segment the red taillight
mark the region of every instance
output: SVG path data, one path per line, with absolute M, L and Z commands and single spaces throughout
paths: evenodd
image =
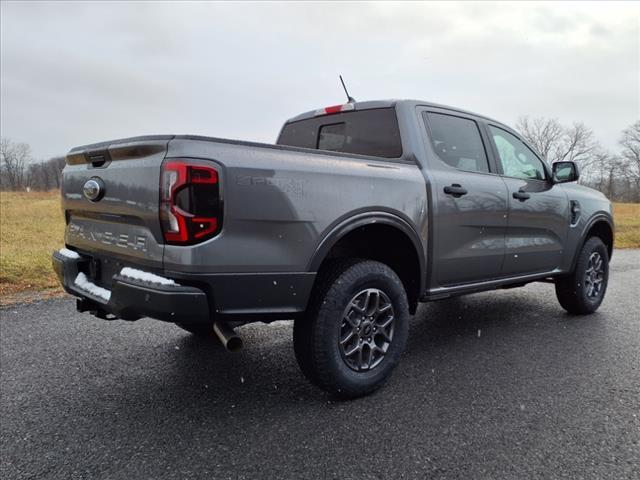
M 190 183 L 213 184 L 218 184 L 218 179 L 217 172 L 214 168 L 199 166 L 189 166 L 190 178 Z
M 323 108 L 315 111 L 315 116 L 334 114 L 342 112 L 354 110 L 355 107 L 353 103 L 345 103 L 347 104 L 336 105 Z
M 210 166 L 182 160 L 168 160 L 162 165 L 161 188 L 160 220 L 165 241 L 170 244 L 186 245 L 201 242 L 216 235 L 221 228 L 222 213 L 217 169 Z

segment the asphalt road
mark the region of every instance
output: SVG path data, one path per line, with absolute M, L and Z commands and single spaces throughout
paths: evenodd
M 101 321 L 75 312 L 73 300 L 63 299 L 6 308 L 1 311 L 0 478 L 33 478 L 183 479 L 188 478 L 356 478 L 465 478 L 565 478 L 622 479 L 640 477 L 640 251 L 616 251 L 608 294 L 599 312 L 587 317 L 569 317 L 557 305 L 552 284 L 535 284 L 522 289 L 486 293 L 422 306 L 412 322 L 406 356 L 385 389 L 370 397 L 348 402 L 337 401 L 309 385 L 297 368 L 292 349 L 290 323 L 242 327 L 247 347 L 242 354 L 228 355 L 215 343 L 199 341 L 172 325 L 145 319 L 134 323 Z

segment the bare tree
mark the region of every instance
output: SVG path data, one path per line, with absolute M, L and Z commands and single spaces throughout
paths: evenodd
M 28 152 L 28 146 L 13 143 L 7 139 L 2 140 L 2 158 L 0 182 L 0 190 L 20 190 L 25 189 L 42 190 L 59 189 L 61 185 L 62 171 L 66 163 L 65 157 L 54 157 L 46 161 L 32 162 Z
M 26 187 L 27 174 L 26 167 L 31 158 L 29 145 L 24 143 L 16 143 L 7 138 L 0 139 L 0 168 L 3 179 L 11 190 L 18 190 Z
M 597 189 L 603 193 L 609 198 L 613 199 L 622 192 L 620 187 L 624 188 L 620 183 L 620 175 L 624 167 L 624 163 L 620 157 L 615 156 L 608 152 L 604 151 L 600 151 L 593 156 L 592 167 L 585 178 L 585 183 Z
M 554 153 L 564 134 L 564 129 L 557 119 L 547 119 L 540 117 L 530 119 L 527 115 L 519 118 L 516 124 L 516 128 L 529 143 L 548 161 L 552 161 L 551 155 Z
M 31 189 L 47 191 L 54 185 L 48 168 L 47 167 L 47 162 L 31 163 L 26 173 L 30 180 L 27 184 Z
M 51 178 L 51 174 L 47 163 L 42 163 L 39 168 L 40 180 L 40 186 L 43 190 L 47 191 L 52 187 L 53 183 L 53 179 Z
M 621 155 L 628 163 L 628 174 L 632 188 L 632 200 L 636 201 L 640 201 L 640 119 L 622 132 L 622 136 L 619 143 L 623 148 Z
M 590 165 L 588 170 L 581 174 L 581 182 L 586 185 L 599 190 L 612 200 L 617 201 L 638 201 L 635 185 L 635 178 L 632 172 L 631 163 L 622 155 L 615 155 L 609 152 L 599 149 L 593 156 L 593 160 Z
M 594 155 L 599 149 L 599 144 L 595 141 L 593 131 L 581 122 L 574 122 L 572 126 L 564 129 L 564 134 L 558 147 L 553 161 L 561 161 L 565 160 L 577 162 L 582 168 L 586 168 L 594 159 Z
M 615 178 L 612 177 L 612 185 L 605 184 L 602 175 L 618 171 L 620 166 L 618 160 L 608 152 L 604 152 L 594 137 L 593 131 L 581 122 L 575 122 L 570 126 L 564 126 L 556 119 L 549 119 L 538 117 L 531 119 L 527 115 L 519 118 L 516 127 L 526 141 L 534 147 L 545 159 L 549 163 L 561 161 L 573 161 L 579 165 L 581 172 L 581 183 L 595 186 L 602 191 L 615 192 Z M 615 167 L 609 164 L 608 162 L 615 162 Z
M 45 163 L 46 167 L 47 173 L 52 183 L 52 187 L 59 189 L 61 185 L 62 175 L 62 171 L 66 164 L 66 157 L 53 157 Z
M 593 131 L 581 122 L 574 122 L 569 128 L 560 124 L 557 119 L 547 119 L 540 117 L 530 119 L 527 115 L 519 118 L 516 128 L 527 141 L 550 163 L 565 160 L 577 162 L 583 170 L 594 160 L 599 147 L 594 138 Z
M 620 143 L 623 149 L 619 155 L 604 150 L 596 141 L 592 130 L 581 122 L 575 122 L 569 126 L 563 126 L 557 119 L 535 118 L 525 116 L 518 119 L 516 126 L 525 140 L 535 148 L 550 163 L 565 160 L 575 161 L 580 167 L 581 173 L 580 182 L 596 188 L 617 201 L 640 201 L 640 120 L 623 131 Z

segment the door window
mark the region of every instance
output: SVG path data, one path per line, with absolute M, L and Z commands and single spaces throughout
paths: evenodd
M 504 175 L 511 177 L 526 179 L 545 180 L 546 176 L 544 167 L 541 160 L 521 141 L 518 138 L 504 130 L 493 126 L 489 126 L 490 131 L 496 148 L 498 152 Z
M 489 169 L 488 160 L 477 124 L 472 120 L 451 115 L 429 112 L 425 112 L 425 118 L 430 128 L 432 144 L 439 158 L 448 165 L 461 170 L 488 173 Z

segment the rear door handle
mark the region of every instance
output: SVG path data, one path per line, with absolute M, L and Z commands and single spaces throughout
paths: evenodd
M 513 195 L 512 195 L 514 199 L 517 199 L 521 201 L 524 201 L 530 198 L 531 196 L 530 194 L 524 191 L 520 190 L 521 191 L 514 192 Z
M 467 194 L 468 193 L 466 189 L 459 184 L 451 184 L 453 185 L 444 187 L 444 193 L 447 194 L 452 195 L 455 197 L 459 197 Z

